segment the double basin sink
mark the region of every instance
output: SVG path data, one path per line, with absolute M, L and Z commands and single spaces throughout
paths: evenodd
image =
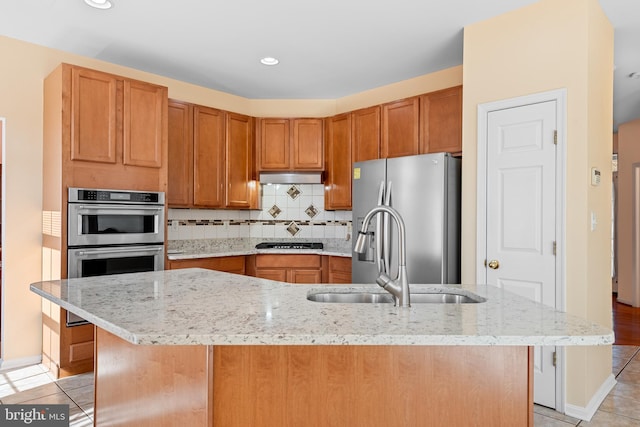
M 332 292 L 312 292 L 307 295 L 307 300 L 322 303 L 369 303 L 376 304 L 380 303 L 389 304 L 394 304 L 394 298 L 390 293 L 384 292 L 377 292 L 355 291 L 351 292 L 336 291 Z M 486 298 L 480 296 L 467 291 L 447 289 L 426 291 L 412 292 L 410 298 L 411 304 L 454 304 L 481 303 L 486 301 Z

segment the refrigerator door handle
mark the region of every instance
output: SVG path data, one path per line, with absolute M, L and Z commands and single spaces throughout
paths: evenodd
M 390 274 L 391 263 L 390 265 L 391 257 L 390 234 L 391 233 L 390 226 L 390 215 L 386 213 L 383 214 L 383 240 L 382 245 L 383 257 L 385 268 L 385 273 Z M 391 207 L 392 181 L 388 181 L 386 188 L 384 205 Z
M 381 218 L 376 218 L 376 229 L 374 239 L 375 237 L 376 251 L 375 255 L 378 273 L 386 273 L 387 271 L 385 264 L 384 266 L 382 240 L 383 227 Z M 384 204 L 384 181 L 381 181 L 380 183 L 377 201 L 378 206 Z M 380 217 L 380 214 L 376 215 Z

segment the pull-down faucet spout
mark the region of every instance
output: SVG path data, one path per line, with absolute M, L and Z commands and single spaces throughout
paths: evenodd
M 382 287 L 393 295 L 397 306 L 406 307 L 410 307 L 410 295 L 406 264 L 406 233 L 404 221 L 399 213 L 394 209 L 388 206 L 380 205 L 370 210 L 364 218 L 361 229 L 354 247 L 354 252 L 363 254 L 366 249 L 367 231 L 371 220 L 375 215 L 387 213 L 394 219 L 398 227 L 399 245 L 399 259 L 398 274 L 396 278 L 392 279 L 387 275 L 385 271 L 381 271 L 376 281 L 378 285 Z M 380 258 L 383 254 L 375 254 Z M 380 236 L 375 237 L 380 239 Z

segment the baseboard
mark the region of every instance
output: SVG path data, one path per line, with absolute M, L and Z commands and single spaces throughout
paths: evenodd
M 565 414 L 572 417 L 587 421 L 590 421 L 593 416 L 596 412 L 601 404 L 616 384 L 617 382 L 613 374 L 610 374 L 593 396 L 586 407 L 581 407 L 567 403 L 565 406 Z
M 0 372 L 8 371 L 28 366 L 39 364 L 42 362 L 42 355 L 35 356 L 30 356 L 22 358 L 17 359 L 5 360 L 0 361 Z

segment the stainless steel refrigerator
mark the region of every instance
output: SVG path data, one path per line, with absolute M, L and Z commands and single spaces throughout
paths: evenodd
M 354 164 L 353 177 L 353 216 L 354 236 L 360 230 L 365 216 L 370 209 L 380 204 L 389 205 L 400 213 L 406 225 L 407 265 L 409 283 L 460 283 L 460 216 L 461 160 L 446 153 L 429 154 L 358 162 Z M 396 225 L 387 215 L 379 214 L 371 222 L 367 231 L 369 235 L 366 252 L 362 254 L 352 253 L 352 283 L 375 283 L 380 268 L 387 268 L 387 274 L 392 278 L 396 278 L 398 262 L 398 238 Z

